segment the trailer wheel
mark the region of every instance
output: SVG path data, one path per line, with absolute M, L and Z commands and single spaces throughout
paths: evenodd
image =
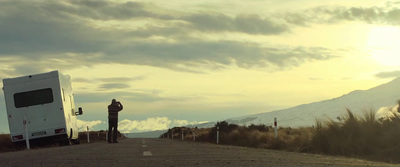
M 71 141 L 69 137 L 68 139 L 67 135 L 65 139 L 64 137 L 59 143 L 60 146 L 70 146 L 72 142 Z
M 80 144 L 80 140 L 78 139 L 72 139 L 72 143 L 75 144 Z
M 60 146 L 71 146 L 72 144 L 72 139 L 71 141 L 72 135 L 72 129 L 69 131 L 71 132 L 70 135 L 71 133 L 70 137 L 68 137 L 67 133 L 64 137 L 59 143 Z
M 71 135 L 70 140 L 72 143 L 73 144 L 80 144 L 79 135 L 78 133 L 78 138 L 74 139 L 72 139 L 72 132 L 73 132 L 71 128 Z

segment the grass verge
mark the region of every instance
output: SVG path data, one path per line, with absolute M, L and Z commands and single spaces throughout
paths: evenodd
M 217 127 L 219 127 L 219 143 L 222 144 L 261 148 L 300 152 L 346 156 L 393 163 L 400 163 L 400 113 L 393 113 L 391 117 L 385 118 L 377 119 L 374 111 L 365 112 L 363 116 L 356 116 L 348 109 L 346 114 L 336 121 L 329 119 L 324 121 L 316 120 L 316 127 L 300 128 L 279 128 L 277 138 L 275 138 L 274 129 L 270 126 L 260 125 L 240 126 L 233 124 L 229 124 L 225 121 L 219 122 L 212 128 L 199 129 L 195 128 L 177 127 L 170 129 L 164 136 L 173 134 L 175 140 L 181 140 L 182 130 L 184 135 L 184 140 L 192 140 L 194 130 L 196 133 L 196 141 L 216 143 L 217 133 Z

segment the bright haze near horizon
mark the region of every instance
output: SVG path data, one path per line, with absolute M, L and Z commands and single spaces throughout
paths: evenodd
M 90 126 L 92 130 L 103 130 L 107 128 L 107 107 L 113 98 L 119 100 L 125 106 L 119 117 L 119 130 L 123 132 L 138 132 L 167 129 L 176 126 L 223 120 L 228 118 L 272 111 L 302 104 L 334 98 L 358 89 L 368 89 L 387 82 L 400 75 L 400 1 L 364 0 L 338 0 L 334 1 L 320 0 L 253 0 L 249 1 L 235 0 L 230 1 L 220 0 L 162 1 L 151 0 L 141 1 L 86 1 L 82 0 L 60 1 L 24 1 L 2 0 L 0 4 L 0 79 L 9 78 L 57 70 L 71 76 L 77 107 L 82 106 L 85 114 L 78 117 L 80 127 Z M 0 95 L 0 133 L 9 133 L 3 91 Z

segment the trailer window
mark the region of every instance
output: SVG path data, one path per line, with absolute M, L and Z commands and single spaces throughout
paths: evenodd
M 50 88 L 46 88 L 48 89 L 43 89 L 25 92 L 18 93 L 14 94 L 14 99 L 15 107 L 18 108 L 26 107 L 35 105 L 39 105 L 48 103 L 52 103 L 54 101 L 52 89 Z

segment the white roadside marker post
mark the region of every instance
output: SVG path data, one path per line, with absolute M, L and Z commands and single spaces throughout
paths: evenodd
M 87 125 L 87 142 L 89 143 L 90 142 L 89 137 L 89 127 Z
M 193 141 L 196 141 L 196 135 L 195 137 L 196 133 L 195 135 L 195 130 L 193 130 Z
M 195 127 L 193 131 L 193 140 L 196 141 L 196 135 L 197 127 Z
M 106 136 L 105 137 L 107 143 L 108 141 L 108 130 L 106 128 L 106 132 L 105 134 Z
M 27 121 L 25 115 L 24 118 L 23 122 L 25 129 L 26 143 L 27 149 L 30 150 L 29 136 L 28 131 Z
M 275 116 L 274 120 L 275 132 L 275 139 L 279 138 L 278 137 L 277 126 L 277 119 Z
M 219 127 L 217 127 L 217 144 L 219 144 Z

